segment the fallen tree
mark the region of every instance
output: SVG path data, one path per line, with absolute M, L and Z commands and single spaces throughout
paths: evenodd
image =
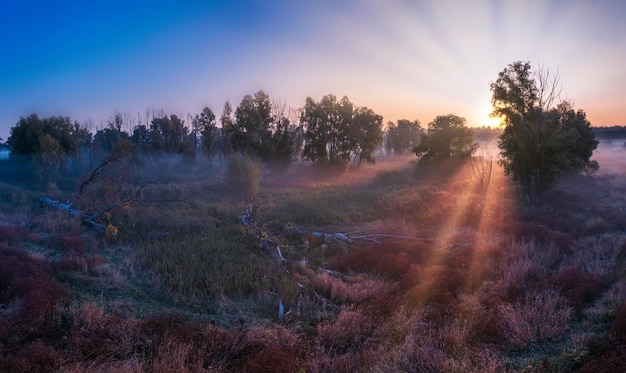
M 117 208 L 128 204 L 141 197 L 141 191 L 150 184 L 148 183 L 141 186 L 134 194 L 134 195 L 119 202 L 107 206 L 92 213 L 87 213 L 83 211 L 72 208 L 72 203 L 65 203 L 51 199 L 50 197 L 41 197 L 36 201 L 36 206 L 41 208 L 47 206 L 67 212 L 74 217 L 79 217 L 82 223 L 91 228 L 104 233 L 106 229 L 106 224 L 101 223 L 96 220 L 106 213 Z
M 122 193 L 121 180 L 118 180 L 119 185 L 116 189 L 117 193 L 116 202 L 110 203 L 103 207 L 97 209 L 92 207 L 83 210 L 74 207 L 84 196 L 89 187 L 99 182 L 105 183 L 103 176 L 104 171 L 121 162 L 129 157 L 129 153 L 120 153 L 104 161 L 94 169 L 86 179 L 81 183 L 72 197 L 65 202 L 58 201 L 46 196 L 40 197 L 36 202 L 36 206 L 41 208 L 48 207 L 64 211 L 72 216 L 80 219 L 83 224 L 91 228 L 104 233 L 107 229 L 107 224 L 98 221 L 103 215 L 117 208 L 128 204 L 138 199 L 141 199 L 141 193 L 144 188 L 152 183 L 145 183 L 136 190 L 122 198 L 118 195 Z M 122 178 L 118 172 L 118 179 Z

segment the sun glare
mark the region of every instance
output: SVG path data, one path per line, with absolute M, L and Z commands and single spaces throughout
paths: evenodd
M 483 122 L 480 126 L 487 126 L 493 128 L 500 126 L 502 122 L 501 118 L 497 117 L 491 117 L 490 114 L 491 113 L 493 109 L 492 109 L 491 105 L 486 105 L 481 111 L 481 115 L 480 117 Z
M 491 117 L 488 115 L 485 117 L 487 118 L 486 120 L 487 126 L 494 128 L 499 127 L 502 123 L 502 122 L 501 118 L 495 117 Z

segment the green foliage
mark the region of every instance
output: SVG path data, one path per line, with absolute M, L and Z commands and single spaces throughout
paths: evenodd
M 411 121 L 402 118 L 395 123 L 389 122 L 387 132 L 387 139 L 385 146 L 387 153 L 400 154 L 410 153 L 419 143 L 422 130 L 419 120 Z
M 245 95 L 235 111 L 235 120 L 234 124 L 230 129 L 231 142 L 234 150 L 254 156 L 256 156 L 263 160 L 269 159 L 272 153 L 271 138 L 272 132 L 271 127 L 273 120 L 271 112 L 272 108 L 270 97 L 262 90 L 253 95 Z
M 299 126 L 292 123 L 278 108 L 273 106 L 269 96 L 262 90 L 253 95 L 245 95 L 235 112 L 235 120 L 230 114 L 230 105 L 225 106 L 222 118 L 222 124 L 233 150 L 259 159 L 269 165 L 282 169 L 288 167 L 293 161 L 297 152 L 301 130 Z
M 554 118 L 554 120 L 558 121 L 563 130 L 570 132 L 575 139 L 569 145 L 568 171 L 588 173 L 599 170 L 599 165 L 597 161 L 591 161 L 592 156 L 599 143 L 583 110 L 574 110 L 572 102 L 564 101 L 557 105 L 550 113 Z
M 177 116 L 173 114 L 169 116 L 165 115 L 162 117 L 153 118 L 150 129 L 151 129 L 151 139 L 153 150 L 158 153 L 159 152 L 173 153 L 177 151 L 180 143 L 184 141 L 190 130 L 185 125 L 184 121 Z
M 194 150 L 196 147 L 195 143 L 200 135 L 201 141 L 201 148 L 203 153 L 208 160 L 211 161 L 214 153 L 214 146 L 217 140 L 218 134 L 218 130 L 216 126 L 216 119 L 215 115 L 211 109 L 207 107 L 205 107 L 200 114 L 196 115 L 192 121 L 192 126 L 194 134 Z
M 39 138 L 40 143 L 39 150 L 34 156 L 34 163 L 38 178 L 43 185 L 51 182 L 56 182 L 60 176 L 60 167 L 64 159 L 64 154 L 63 149 L 58 141 L 48 133 Z
M 249 156 L 233 156 L 228 160 L 227 171 L 227 182 L 230 190 L 236 191 L 242 194 L 246 198 L 258 194 L 260 186 L 261 174 L 261 166 Z
M 272 136 L 272 142 L 274 149 L 273 155 L 270 164 L 273 168 L 280 171 L 286 169 L 295 159 L 302 144 L 302 129 L 301 127 L 291 123 L 289 119 L 285 118 L 282 118 L 275 123 L 275 130 Z
M 541 205 L 543 195 L 562 174 L 569 172 L 590 172 L 598 169 L 598 164 L 590 159 L 594 150 L 598 144 L 583 110 L 575 111 L 570 102 L 563 102 L 554 107 L 550 107 L 557 98 L 556 87 L 559 78 L 550 78 L 549 72 L 544 72 L 541 68 L 536 72 L 531 71 L 530 63 L 517 61 L 511 64 L 500 73 L 498 79 L 491 84 L 493 110 L 492 115 L 503 118 L 505 126 L 499 142 L 502 158 L 499 163 L 504 167 L 505 173 L 513 178 L 522 188 L 528 204 L 533 203 Z
M 220 117 L 221 128 L 220 135 L 220 140 L 217 145 L 219 153 L 223 156 L 230 156 L 232 153 L 233 147 L 231 135 L 235 130 L 234 127 L 234 120 L 232 107 L 229 101 L 226 101 L 224 105 L 222 113 Z
M 26 118 L 21 118 L 15 126 L 11 128 L 11 134 L 6 144 L 10 150 L 12 161 L 23 162 L 23 166 L 37 182 L 44 184 L 59 181 L 63 167 L 70 156 L 75 161 L 80 162 L 82 156 L 91 143 L 91 135 L 87 129 L 83 128 L 77 123 L 72 123 L 68 117 L 52 117 L 40 119 L 35 113 Z
M 428 129 L 426 133 L 422 135 L 421 142 L 414 150 L 417 156 L 420 157 L 420 162 L 439 161 L 451 159 L 461 159 L 469 157 L 477 150 L 478 144 L 474 142 L 474 138 L 473 131 L 466 127 L 466 119 L 452 114 L 437 116 L 434 121 L 428 124 Z
M 123 141 L 128 141 L 130 138 L 127 133 L 116 128 L 108 127 L 97 131 L 94 137 L 94 147 L 98 150 L 105 153 L 110 153 L 114 148 L 118 142 Z
M 365 162 L 374 162 L 373 154 L 382 141 L 382 117 L 366 107 L 355 107 L 345 95 L 341 100 L 337 100 L 336 96 L 329 94 L 321 99 L 319 103 L 308 97 L 302 112 L 300 120 L 305 127 L 303 156 L 315 162 L 330 163 L 342 162 L 347 163 L 353 160 L 358 163 Z
M 40 119 L 35 113 L 25 118 L 22 117 L 15 126 L 11 128 L 11 132 L 7 142 L 12 155 L 30 155 L 37 154 L 41 149 L 41 137 L 48 135 L 52 138 L 57 141 L 65 154 L 72 154 L 79 148 L 79 140 L 84 136 L 83 132 L 79 131 L 80 127 L 76 124 L 72 123 L 69 117 L 52 117 Z

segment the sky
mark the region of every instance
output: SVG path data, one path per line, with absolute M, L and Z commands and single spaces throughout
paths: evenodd
M 508 64 L 519 60 L 541 65 L 560 76 L 562 96 L 584 111 L 593 126 L 626 125 L 626 1 L 620 0 L 457 0 L 336 0 L 126 1 L 63 1 L 4 0 L 0 6 L 0 138 L 6 140 L 19 118 L 35 113 L 42 117 L 61 115 L 98 129 L 117 111 L 135 118 L 152 108 L 171 114 L 197 114 L 207 105 L 219 116 L 227 99 L 235 108 L 244 96 L 262 90 L 293 108 L 303 107 L 307 96 L 317 100 L 328 94 L 347 97 L 357 106 L 366 106 L 383 116 L 384 122 L 406 118 L 426 125 L 438 115 L 452 113 L 465 117 L 470 126 L 494 125 L 488 114 L 491 110 L 489 85 Z

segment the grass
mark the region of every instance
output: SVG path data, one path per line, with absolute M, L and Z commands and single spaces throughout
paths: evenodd
M 419 169 L 407 158 L 388 160 L 339 173 L 314 174 L 310 164 L 299 165 L 281 175 L 264 173 L 254 200 L 243 199 L 213 167 L 207 179 L 181 176 L 144 188 L 142 200 L 112 211 L 104 219 L 118 230 L 117 242 L 108 241 L 61 212 L 33 208 L 39 193 L 0 183 L 0 282 L 3 287 L 0 300 L 0 371 L 125 372 L 163 371 L 308 372 L 362 371 L 371 372 L 405 371 L 486 372 L 527 371 L 609 371 L 626 366 L 624 357 L 626 321 L 626 237 L 622 220 L 626 205 L 622 194 L 623 180 L 608 173 L 562 181 L 550 195 L 542 211 L 518 208 L 515 190 L 497 167 L 488 184 L 466 165 L 449 166 L 445 174 L 432 169 Z M 404 237 L 378 237 L 381 242 L 356 240 L 351 243 L 320 239 L 312 231 L 350 233 L 354 235 L 386 234 Z M 279 246 L 286 261 L 279 260 L 260 244 L 262 239 Z M 240 216 L 246 210 L 255 212 L 253 220 L 243 227 Z M 136 179 L 147 180 L 150 175 L 137 174 Z

